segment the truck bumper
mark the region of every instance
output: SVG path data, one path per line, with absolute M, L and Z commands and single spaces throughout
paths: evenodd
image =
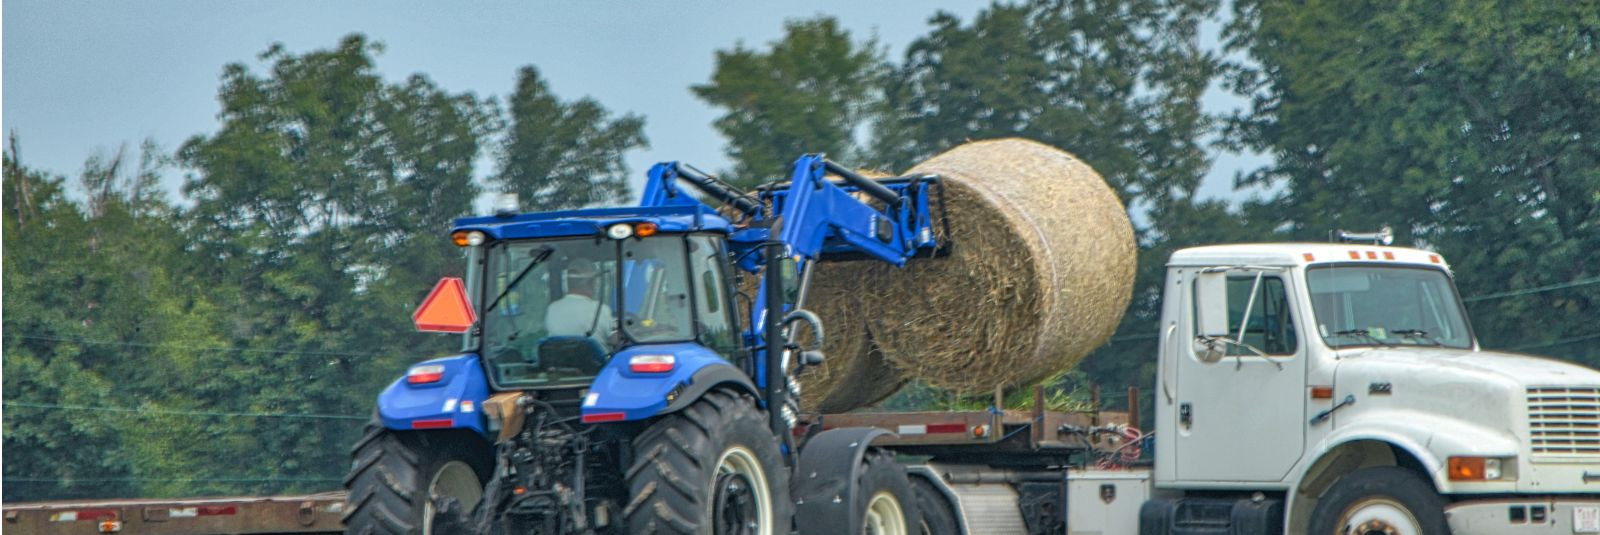
M 1457 502 L 1446 507 L 1446 519 L 1454 535 L 1500 534 L 1600 534 L 1600 496 L 1553 496 L 1531 497 L 1523 498 L 1473 500 Z

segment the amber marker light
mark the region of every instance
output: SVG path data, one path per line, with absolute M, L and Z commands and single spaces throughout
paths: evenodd
M 655 235 L 658 231 L 658 225 L 653 222 L 641 222 L 635 225 L 634 235 L 641 238 Z

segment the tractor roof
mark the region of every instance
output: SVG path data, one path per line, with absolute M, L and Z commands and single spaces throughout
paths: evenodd
M 676 206 L 601 208 L 529 213 L 504 216 L 481 216 L 456 219 L 452 230 L 479 230 L 496 239 L 517 239 L 595 235 L 603 233 L 606 228 L 616 223 L 655 222 L 664 233 L 697 231 L 730 232 L 731 226 L 727 219 L 705 206 Z

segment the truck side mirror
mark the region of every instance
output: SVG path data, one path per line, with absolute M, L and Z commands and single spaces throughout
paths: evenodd
M 1195 321 L 1197 337 L 1226 337 L 1229 333 L 1229 308 L 1227 290 L 1227 276 L 1225 272 L 1200 272 L 1195 279 Z

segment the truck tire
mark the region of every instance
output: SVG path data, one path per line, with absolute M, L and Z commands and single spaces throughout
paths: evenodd
M 932 483 L 921 477 L 912 477 L 911 481 L 921 519 L 919 525 L 921 535 L 959 535 L 960 529 L 956 514 L 949 501 Z
M 1340 478 L 1320 498 L 1310 518 L 1310 535 L 1343 535 L 1356 534 L 1445 535 L 1449 533 L 1443 511 L 1446 502 L 1426 480 L 1413 471 L 1395 466 L 1382 466 L 1361 469 Z
M 377 425 L 369 425 L 363 437 L 352 449 L 353 466 L 343 482 L 349 497 L 342 521 L 348 534 L 432 534 L 436 507 L 446 506 L 467 516 L 481 499 L 484 485 L 490 475 L 492 458 L 483 440 L 464 431 L 407 432 L 389 430 Z
M 764 415 L 750 396 L 718 389 L 707 392 L 702 398 L 680 411 L 660 418 L 632 441 L 636 457 L 626 473 L 631 498 L 622 511 L 630 534 L 754 535 L 787 535 L 791 528 L 792 516 L 787 469 Z
M 917 498 L 905 469 L 889 452 L 875 448 L 868 451 L 863 457 L 859 479 L 858 510 L 862 512 L 862 524 L 856 532 L 864 535 L 909 535 L 918 531 L 921 521 Z

